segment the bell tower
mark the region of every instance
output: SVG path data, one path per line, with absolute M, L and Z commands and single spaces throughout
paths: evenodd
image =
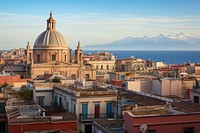
M 30 49 L 30 44 L 28 40 L 25 52 L 25 60 L 26 64 L 31 64 L 33 60 L 33 55 L 31 47 Z
M 80 47 L 80 40 L 78 43 L 77 49 L 75 51 L 75 63 L 79 64 L 83 64 L 83 52 Z

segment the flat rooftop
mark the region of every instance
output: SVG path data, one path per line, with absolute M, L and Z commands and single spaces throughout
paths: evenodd
M 141 95 L 137 93 L 132 92 L 128 92 L 128 93 L 123 94 L 123 98 L 133 102 L 136 104 L 138 104 L 140 106 L 146 106 L 161 105 L 165 105 L 166 103 L 166 101 L 159 99 L 155 98 L 142 95 Z
M 129 112 L 131 113 L 135 116 L 133 117 L 141 117 L 156 116 L 168 115 L 177 114 L 185 114 L 185 112 L 183 112 L 173 109 L 171 105 L 157 105 L 155 106 L 143 106 L 135 108 L 134 108 Z
M 56 85 L 58 86 L 54 86 L 54 89 L 59 89 L 57 90 L 66 91 L 64 92 L 69 93 L 79 97 L 84 96 L 100 96 L 111 95 L 116 96 L 117 93 L 116 90 L 107 89 L 105 88 L 89 89 L 85 89 L 75 88 L 67 86 L 62 86 L 58 85 L 60 86 Z
M 108 131 L 113 132 L 114 133 L 114 132 L 118 133 L 122 133 L 123 130 L 124 132 L 123 123 L 124 125 L 124 120 L 120 119 L 114 119 L 112 120 L 99 120 L 94 122 L 94 125 L 99 128 L 100 127 L 102 129 L 107 130 L 104 132 Z
M 62 112 L 56 112 L 55 114 L 53 110 L 49 116 L 46 116 L 46 110 L 37 105 L 21 105 L 17 106 L 17 105 L 15 106 L 6 106 L 6 112 L 8 120 L 9 123 L 11 124 L 28 123 L 47 123 L 51 122 L 72 121 L 76 121 L 76 116 L 70 113 Z
M 31 131 L 26 131 L 23 133 L 77 133 L 77 131 L 73 131 L 69 129 L 64 130 L 66 131 L 56 130 L 45 130 Z
M 179 101 L 181 102 L 176 102 L 172 103 L 172 107 L 176 110 L 181 111 L 187 113 L 197 113 L 198 112 L 199 114 L 200 110 L 200 104 L 194 103 L 193 103 L 190 101 Z
M 135 108 L 130 112 L 134 115 L 137 116 L 141 116 L 156 115 L 162 115 L 173 114 L 173 112 L 169 111 L 170 110 L 163 106 L 144 106 L 142 107 Z

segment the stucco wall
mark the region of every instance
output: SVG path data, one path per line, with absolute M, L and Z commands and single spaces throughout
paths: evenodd
M 100 105 L 100 113 L 106 113 L 106 103 L 109 102 L 114 102 L 116 101 L 116 97 L 115 95 L 113 96 L 103 96 L 105 95 L 97 96 L 90 96 L 80 97 L 76 97 L 71 94 L 67 93 L 63 93 L 63 91 L 58 91 L 60 90 L 55 89 L 54 96 L 57 96 L 58 100 L 58 104 L 59 102 L 59 97 L 63 98 L 62 99 L 62 105 L 66 110 L 66 103 L 67 101 L 69 105 L 68 107 L 68 111 L 74 113 L 74 104 L 76 107 L 76 112 L 75 110 L 77 117 L 81 112 L 82 114 L 82 108 L 81 104 L 83 103 L 87 103 L 88 105 L 88 114 L 94 114 L 94 111 L 95 103 L 99 103 Z
M 127 84 L 125 89 L 128 90 L 132 91 L 141 92 L 141 90 L 140 81 L 126 81 L 126 85 Z
M 200 132 L 200 122 L 199 124 L 200 118 L 200 114 L 196 114 L 178 115 L 174 115 L 160 116 L 138 117 L 134 117 L 131 115 L 128 114 L 130 113 L 125 112 L 124 118 L 125 126 L 125 131 L 127 131 L 127 133 L 139 133 L 140 131 L 140 127 L 142 124 L 146 124 L 147 126 L 147 130 L 156 130 L 156 132 L 161 133 L 182 133 L 184 132 L 184 128 L 189 127 L 194 127 L 194 132 L 196 133 Z
M 143 81 L 141 80 L 137 80 L 135 81 L 126 81 L 127 86 L 126 84 L 125 89 L 128 90 L 139 92 L 151 93 L 152 91 L 152 89 L 151 80 L 147 80 Z
M 161 93 L 162 96 L 169 95 L 175 95 L 181 97 L 182 93 L 182 84 L 180 80 L 164 80 L 166 79 L 162 80 L 162 95 Z
M 47 87 L 47 89 L 42 91 L 41 89 L 39 92 L 37 91 L 33 94 L 35 94 L 34 97 L 34 102 L 37 103 L 38 103 L 37 97 L 44 97 L 44 102 L 43 100 L 44 106 L 51 106 L 53 101 L 52 100 L 52 93 L 53 93 L 52 89 L 48 89 Z
M 150 80 L 146 80 L 148 81 L 141 81 L 141 85 L 139 86 L 141 86 L 141 90 L 139 91 L 151 94 L 152 92 L 152 81 Z
M 196 75 L 200 75 L 200 66 L 195 66 L 195 73 Z
M 195 94 L 195 92 L 191 92 L 190 95 L 190 99 L 194 104 L 194 96 L 199 97 L 199 104 L 200 102 L 200 93 L 196 92 Z
M 162 84 L 161 80 L 152 80 L 152 94 L 161 95 L 162 93 Z

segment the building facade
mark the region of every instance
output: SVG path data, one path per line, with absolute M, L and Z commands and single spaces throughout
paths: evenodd
M 155 133 L 160 133 L 158 132 L 167 133 L 171 132 L 178 133 L 196 133 L 200 131 L 200 126 L 199 119 L 200 121 L 200 116 L 199 112 L 197 113 L 186 113 L 174 110 L 171 108 L 162 107 L 156 106 L 143 106 L 145 107 L 136 108 L 131 111 L 129 111 L 125 112 L 124 116 L 125 128 L 125 132 L 128 133 Z
M 91 133 L 92 131 L 92 121 L 96 119 L 103 119 L 114 118 L 114 114 L 115 102 L 117 100 L 117 96 L 115 91 L 102 90 L 90 89 L 82 89 L 67 87 L 59 86 L 55 86 L 54 89 L 54 93 L 53 97 L 54 103 L 58 106 L 59 106 L 76 115 L 79 122 L 78 123 L 78 131 L 80 131 L 84 133 Z

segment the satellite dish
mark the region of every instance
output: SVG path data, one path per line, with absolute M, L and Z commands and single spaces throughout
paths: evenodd
M 140 131 L 141 133 L 145 133 L 147 129 L 147 125 L 146 124 L 142 124 L 140 127 Z
M 41 109 L 39 107 L 38 112 L 38 114 L 41 114 Z

